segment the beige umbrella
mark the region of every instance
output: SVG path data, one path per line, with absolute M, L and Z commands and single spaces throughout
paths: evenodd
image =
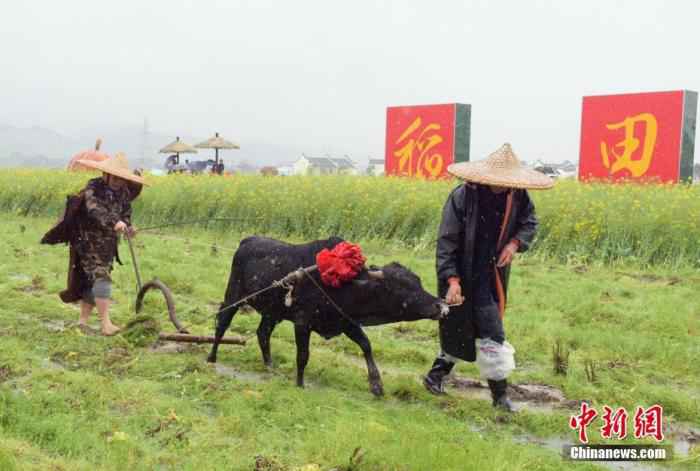
M 219 149 L 240 149 L 239 145 L 235 143 L 226 140 L 219 136 L 218 131 L 215 136 L 205 141 L 195 145 L 196 148 L 211 148 L 215 149 L 215 161 L 218 166 L 218 153 Z
M 198 151 L 193 147 L 181 141 L 179 137 L 176 137 L 176 140 L 159 150 L 160 153 L 176 154 L 176 164 L 179 164 L 179 153 L 197 153 Z

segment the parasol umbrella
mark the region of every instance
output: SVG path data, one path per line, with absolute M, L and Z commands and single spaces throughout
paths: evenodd
M 176 160 L 175 164 L 178 165 L 179 163 L 179 153 L 197 153 L 197 150 L 193 147 L 179 140 L 181 139 L 177 136 L 175 141 L 160 149 L 160 153 L 176 154 Z
M 87 150 L 74 155 L 68 163 L 67 170 L 72 171 L 95 171 L 95 169 L 77 162 L 80 160 L 87 160 L 99 162 L 108 159 L 110 156 L 99 151 L 102 141 L 99 137 L 96 141 L 94 149 Z
M 195 145 L 196 148 L 211 148 L 215 149 L 215 162 L 218 166 L 218 153 L 219 149 L 240 149 L 239 145 L 235 143 L 226 140 L 219 136 L 218 131 L 215 136 L 205 141 Z

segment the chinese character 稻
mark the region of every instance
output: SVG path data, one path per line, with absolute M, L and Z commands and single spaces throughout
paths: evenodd
M 434 123 L 428 124 L 421 130 L 422 121 L 421 117 L 417 117 L 404 131 L 396 142 L 397 145 L 405 142 L 404 146 L 394 152 L 394 156 L 398 157 L 398 175 L 404 175 L 413 176 L 415 170 L 415 175 L 421 177 L 427 176 L 433 178 L 437 177 L 442 173 L 444 165 L 444 160 L 442 155 L 438 153 L 430 153 L 431 149 L 443 142 L 443 138 L 438 132 L 441 128 L 440 124 Z M 414 161 L 414 154 L 418 153 L 416 161 Z M 423 173 L 427 171 L 427 175 Z

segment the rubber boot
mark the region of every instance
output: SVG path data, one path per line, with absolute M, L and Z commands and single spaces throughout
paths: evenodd
M 454 363 L 438 357 L 435 360 L 429 372 L 423 379 L 423 383 L 426 389 L 433 394 L 440 395 L 446 394 L 443 382 L 444 377 L 449 374 L 454 366 Z
M 492 380 L 488 380 L 488 384 L 492 395 L 492 405 L 496 408 L 510 413 L 516 412 L 516 409 L 510 400 L 507 395 L 507 380 L 503 379 L 498 381 Z

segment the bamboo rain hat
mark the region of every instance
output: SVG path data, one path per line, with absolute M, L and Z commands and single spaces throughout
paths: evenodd
M 123 179 L 143 185 L 147 185 L 142 177 L 138 175 L 129 169 L 128 161 L 126 157 L 123 153 L 118 153 L 114 156 L 103 161 L 79 160 L 78 163 L 118 177 Z
M 497 150 L 491 154 L 484 160 L 473 162 L 460 162 L 449 165 L 447 171 L 452 175 L 467 182 L 511 188 L 524 189 L 551 189 L 554 185 L 554 180 L 547 176 L 537 171 L 523 167 L 517 157 L 513 152 L 509 143 L 505 143 Z

